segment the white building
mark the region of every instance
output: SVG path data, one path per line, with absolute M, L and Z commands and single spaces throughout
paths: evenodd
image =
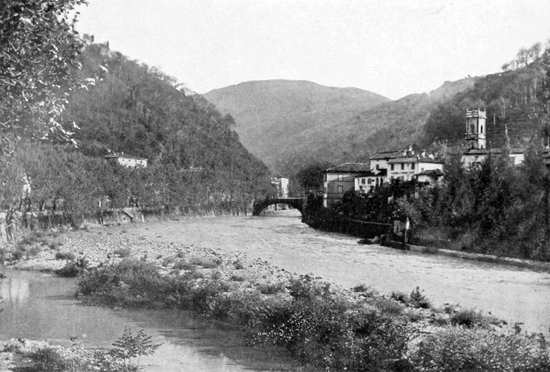
M 378 170 L 370 171 L 366 174 L 355 177 L 355 191 L 361 193 L 368 193 L 377 187 L 381 186 L 382 184 L 387 183 L 387 169 L 383 169 L 379 168 Z
M 115 153 L 111 154 L 105 156 L 106 159 L 116 161 L 120 165 L 124 167 L 130 168 L 134 168 L 147 167 L 148 163 L 148 159 L 126 155 L 123 153 L 119 154 Z
M 277 198 L 288 198 L 289 196 L 289 179 L 284 177 L 271 177 L 271 184 L 276 188 L 277 192 Z
M 443 171 L 444 162 L 433 157 L 426 156 L 425 154 L 416 154 L 412 155 L 407 155 L 393 158 L 388 161 L 388 177 L 390 181 L 394 180 L 409 181 L 416 179 L 416 176 L 427 171 L 434 171 L 436 170 Z

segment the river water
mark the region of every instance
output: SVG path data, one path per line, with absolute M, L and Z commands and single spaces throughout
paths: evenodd
M 57 278 L 50 275 L 33 272 L 22 272 L 5 270 L 6 278 L 0 282 L 0 293 L 2 300 L 0 318 L 0 339 L 21 338 L 44 340 L 66 345 L 76 342 L 95 347 L 109 347 L 122 333 L 126 327 L 136 330 L 140 328 L 153 337 L 154 343 L 161 344 L 153 356 L 142 358 L 139 362 L 145 371 L 158 372 L 194 371 L 217 372 L 260 371 L 298 371 L 302 370 L 284 351 L 272 348 L 266 349 L 253 348 L 245 345 L 240 333 L 225 324 L 208 322 L 183 311 L 149 310 L 116 310 L 95 306 L 84 306 L 75 300 L 76 283 L 74 279 Z
M 385 294 L 394 291 L 408 292 L 417 286 L 421 287 L 434 304 L 455 303 L 489 312 L 511 323 L 518 321 L 524 323 L 524 329 L 546 333 L 550 326 L 550 274 L 488 263 L 482 263 L 447 257 L 406 252 L 374 245 L 359 245 L 356 238 L 313 230 L 300 222 L 299 214 L 283 211 L 278 216 L 185 218 L 181 220 L 124 227 L 125 233 L 139 235 L 145 239 L 207 247 L 228 253 L 263 259 L 297 274 L 312 273 L 347 287 L 365 283 Z M 15 337 L 49 340 L 68 344 L 70 338 L 91 346 L 109 346 L 122 332 L 125 327 L 142 328 L 162 345 L 153 356 L 142 360 L 146 371 L 234 371 L 301 370 L 283 351 L 276 349 L 261 350 L 244 345 L 240 333 L 221 324 L 204 321 L 180 311 L 128 311 L 81 305 L 73 297 L 76 286 L 74 280 L 53 277 L 38 273 L 7 271 L 7 278 L 0 281 L 0 294 L 4 300 L 0 317 L 0 339 Z
M 457 303 L 463 306 L 488 312 L 510 323 L 521 322 L 525 330 L 549 333 L 550 323 L 550 273 L 535 272 L 515 267 L 442 256 L 403 251 L 375 245 L 358 245 L 357 238 L 314 230 L 301 222 L 299 213 L 293 210 L 280 212 L 277 216 L 196 218 L 153 225 L 140 233 L 146 238 L 172 241 L 176 243 L 184 242 L 228 252 L 246 254 L 251 257 L 264 259 L 290 271 L 301 274 L 312 273 L 347 287 L 366 284 L 383 293 L 395 291 L 409 292 L 418 285 L 434 304 Z

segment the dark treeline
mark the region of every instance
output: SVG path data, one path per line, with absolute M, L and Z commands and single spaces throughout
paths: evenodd
M 451 156 L 445 166 L 445 182 L 441 187 L 426 189 L 419 192 L 416 198 L 403 199 L 399 202 L 402 211 L 412 219 L 418 237 L 426 242 L 434 241 L 441 244 L 449 241 L 452 248 L 484 253 L 542 260 L 550 260 L 550 237 L 548 219 L 550 212 L 548 201 L 548 186 L 547 170 L 543 163 L 540 152 L 534 147 L 527 152 L 525 162 L 520 166 L 513 166 L 506 154 L 489 158 L 478 168 L 465 170 L 460 161 L 460 154 Z

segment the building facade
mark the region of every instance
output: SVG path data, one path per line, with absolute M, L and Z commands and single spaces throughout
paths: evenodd
M 338 166 L 327 169 L 324 173 L 324 182 L 323 205 L 326 207 L 331 207 L 341 201 L 344 194 L 348 191 L 354 190 L 356 182 L 355 179 L 370 174 L 370 168 L 368 163 L 345 163 Z
M 148 164 L 148 160 L 144 158 L 137 157 L 126 155 L 123 153 L 119 154 L 115 153 L 111 154 L 105 156 L 105 158 L 112 161 L 116 161 L 121 166 L 129 168 L 141 168 L 141 167 L 145 168 Z
M 387 182 L 387 169 L 378 169 L 380 170 L 370 171 L 364 175 L 355 177 L 355 191 L 364 194 L 368 193 Z
M 275 196 L 278 198 L 288 198 L 289 196 L 289 179 L 284 177 L 271 177 L 271 183 L 274 187 L 276 190 L 277 195 Z
M 388 176 L 391 183 L 392 180 L 409 181 L 415 180 L 418 175 L 427 171 L 437 170 L 442 171 L 443 169 L 444 162 L 440 160 L 436 160 L 435 157 L 429 157 L 422 154 L 416 154 L 412 155 L 392 158 L 388 162 L 389 169 L 388 170 Z

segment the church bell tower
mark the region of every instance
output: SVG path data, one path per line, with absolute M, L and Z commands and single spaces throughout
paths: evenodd
M 486 110 L 477 108 L 479 109 L 472 109 L 466 111 L 466 124 L 465 141 L 468 149 L 486 149 Z

